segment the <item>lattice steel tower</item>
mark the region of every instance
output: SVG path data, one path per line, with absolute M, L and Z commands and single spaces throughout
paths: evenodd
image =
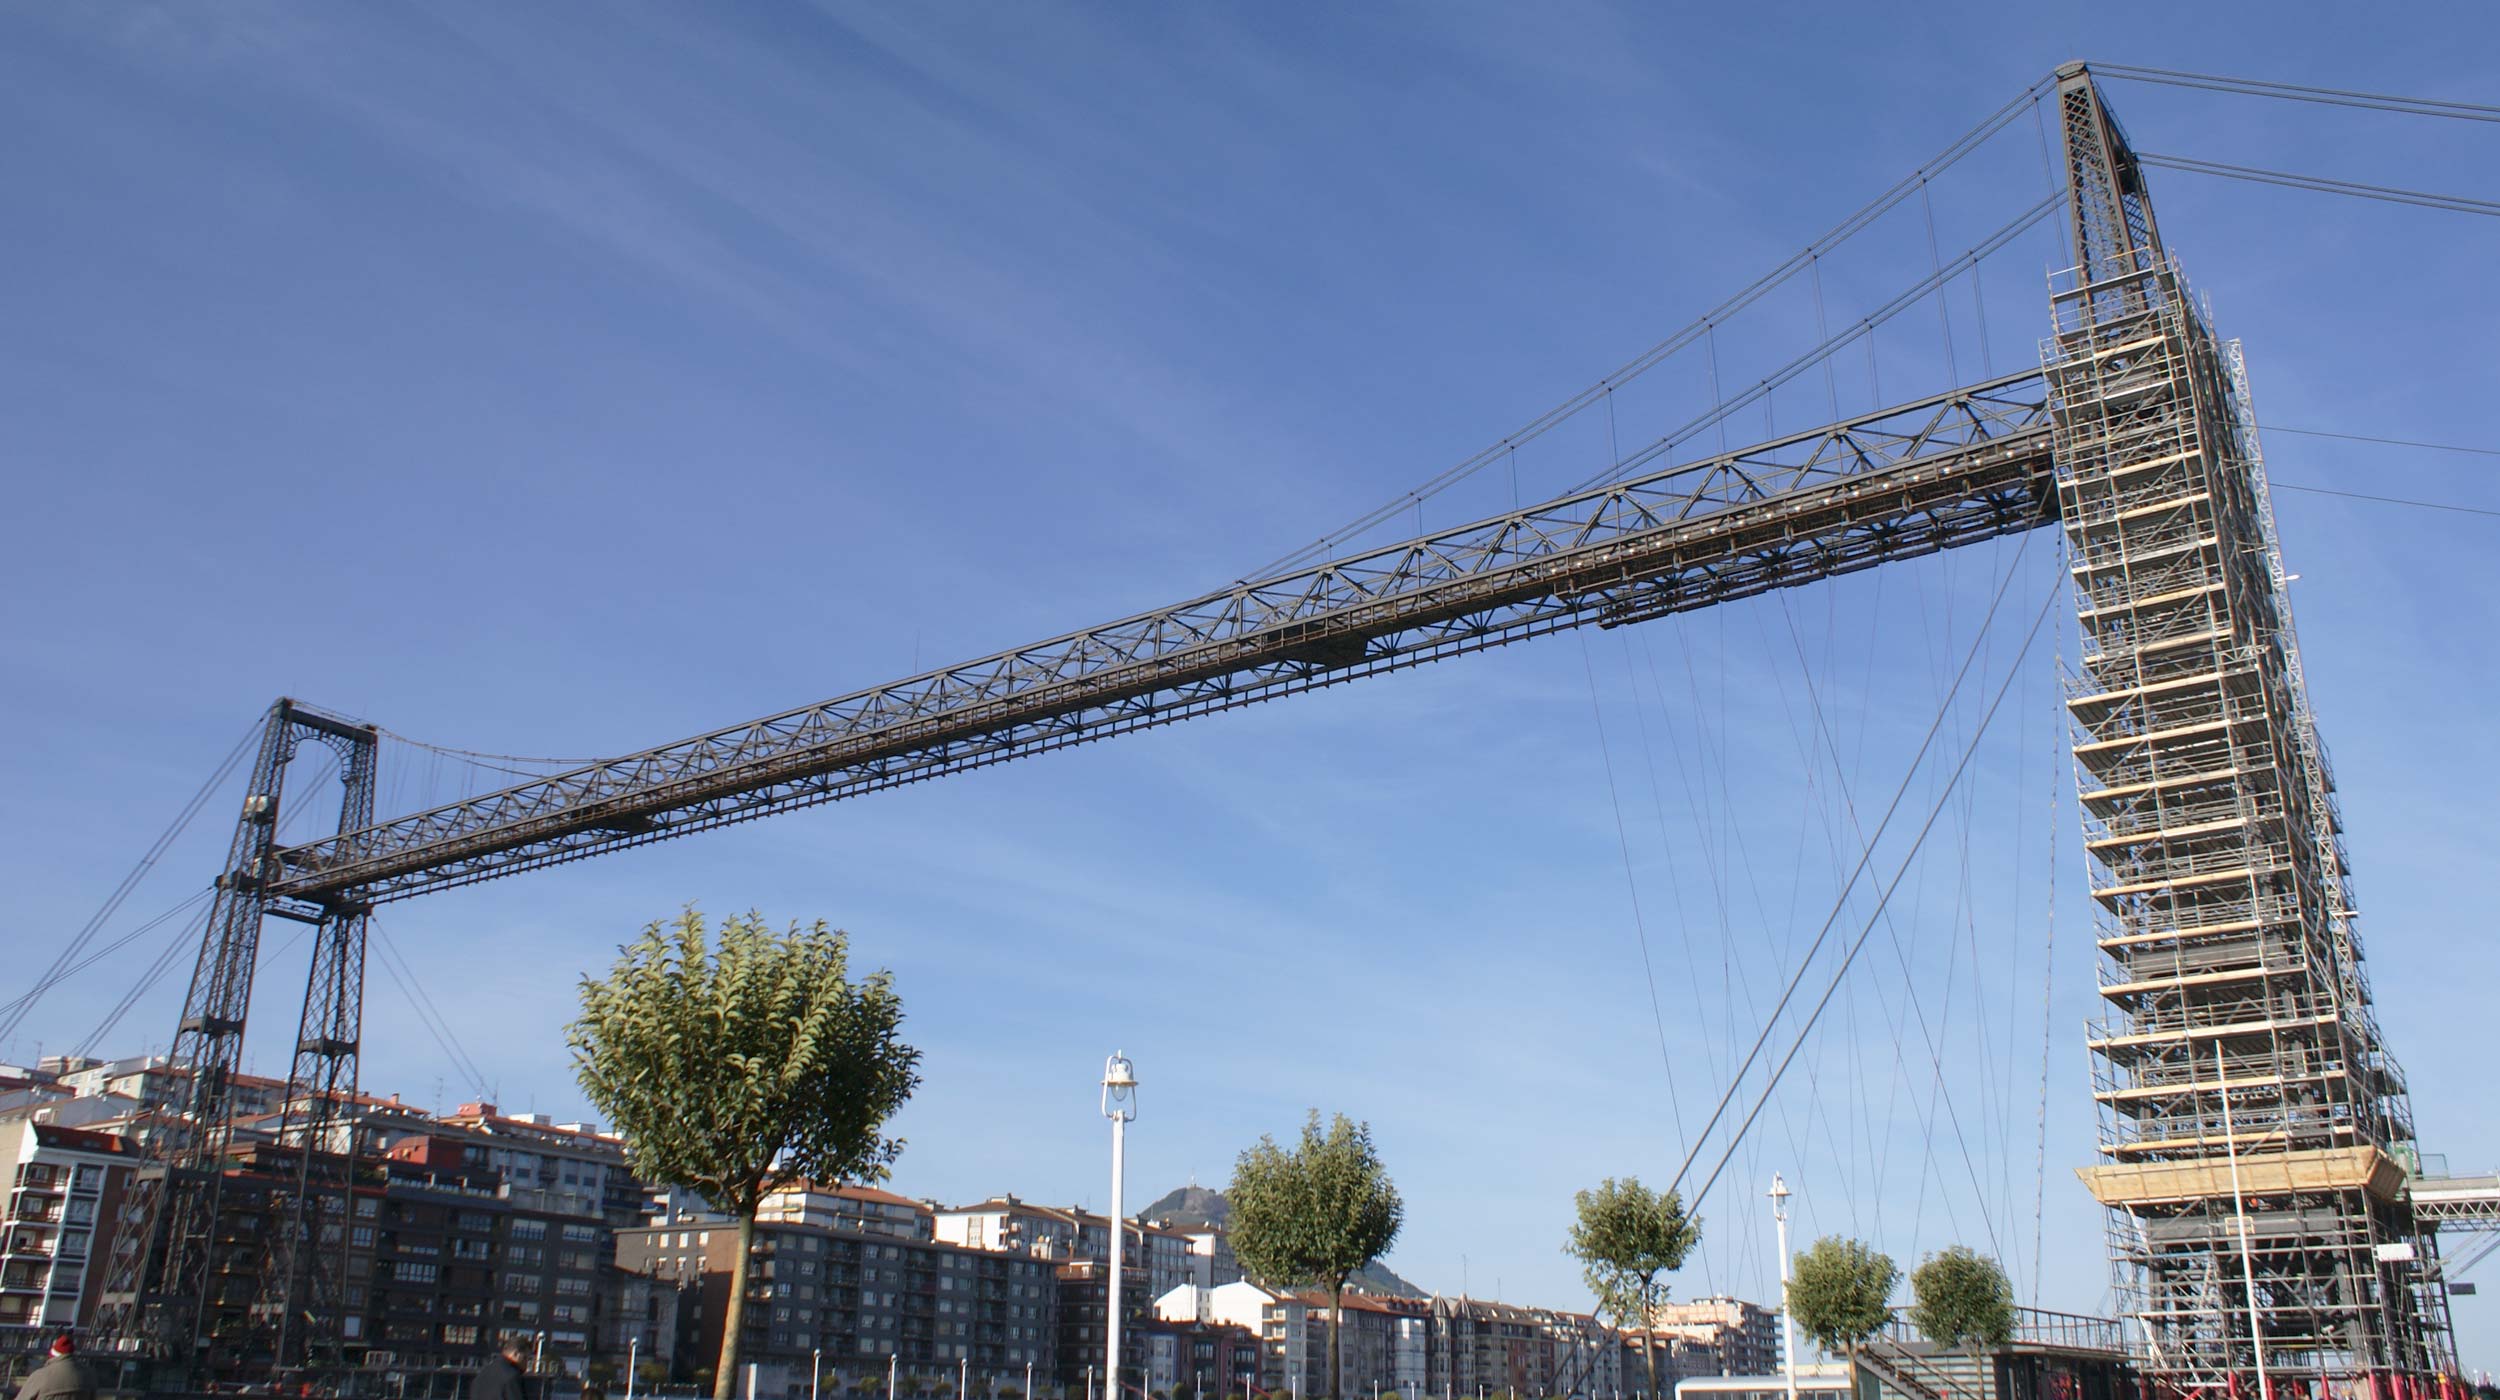
M 2053 292 L 2054 334 L 2045 346 L 2060 516 L 2069 545 L 2083 659 L 2069 699 L 2102 955 L 2101 991 L 2117 1014 L 2089 1028 L 2104 1161 L 2084 1174 L 2108 1216 L 2110 1249 L 2126 1312 L 2141 1324 L 2150 1372 L 2181 1388 L 2251 1378 L 2260 1356 L 2272 1377 L 2347 1380 L 2365 1373 L 2431 1374 L 2445 1361 L 2445 1299 L 2425 1267 L 2433 1247 L 2402 1194 L 2414 1138 L 2404 1081 L 2380 1045 L 2353 927 L 2337 803 L 2307 703 L 2237 346 L 2219 347 L 2166 256 L 2133 159 L 2086 72 L 2068 69 L 2059 87 L 2079 265 Z

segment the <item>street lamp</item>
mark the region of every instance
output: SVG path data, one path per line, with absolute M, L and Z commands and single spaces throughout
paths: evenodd
M 1781 1175 L 1776 1173 L 1767 1194 L 1772 1203 L 1780 1261 L 1782 1334 L 1786 1400 L 1797 1400 L 1796 1357 L 1793 1310 L 1789 1296 L 1792 1274 L 1792 1261 L 1788 1240 L 1788 1219 L 1786 1205 L 1790 1193 Z
M 1101 1112 L 1112 1124 L 1112 1160 L 1110 1214 L 1110 1260 L 1107 1301 L 1105 1378 L 1109 1400 L 1121 1400 L 1120 1381 L 1121 1295 L 1124 1254 L 1124 1136 L 1126 1123 L 1136 1117 L 1137 1083 L 1132 1063 L 1122 1054 L 1117 1052 L 1106 1060 L 1102 1081 Z

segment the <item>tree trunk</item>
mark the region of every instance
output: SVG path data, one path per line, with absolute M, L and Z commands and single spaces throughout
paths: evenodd
M 736 1400 L 738 1386 L 737 1363 L 747 1297 L 750 1261 L 755 1229 L 755 1208 L 751 1206 L 741 1211 L 737 1220 L 737 1239 L 735 1257 L 728 1285 L 728 1293 L 723 1322 L 723 1336 L 716 1364 L 713 1400 Z
M 1328 1353 L 1330 1400 L 1342 1395 L 1341 1335 L 1342 1331 L 1342 1299 L 1345 1282 L 1342 1277 L 1331 1282 L 1331 1311 Z
M 1646 1366 L 1650 1400 L 1659 1400 L 1659 1381 L 1655 1334 L 1647 1327 L 1648 1319 L 1644 1318 L 1644 1330 L 1649 1334 L 1645 1337 L 1643 1349 Z

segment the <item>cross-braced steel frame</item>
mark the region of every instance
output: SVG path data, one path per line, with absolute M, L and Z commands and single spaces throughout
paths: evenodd
M 2140 1324 L 2149 1371 L 2171 1389 L 2222 1391 L 2257 1380 L 2339 1383 L 2434 1374 L 2448 1367 L 2445 1305 L 2430 1232 L 2416 1226 L 2403 1188 L 2414 1137 L 2403 1079 L 2381 1046 L 2352 923 L 2339 810 L 2306 697 L 2238 348 L 2218 346 L 2165 255 L 2140 176 L 2086 74 L 2061 82 L 2080 266 L 2053 291 L 2054 334 L 2045 344 L 2059 488 L 2084 651 L 2068 702 L 2100 926 L 2101 992 L 2118 1014 L 2090 1029 L 2104 1158 L 2085 1177 L 2108 1210 L 2111 1250 L 2127 1312 Z
M 2092 1029 L 2107 1160 L 2086 1174 L 2111 1213 L 2113 1258 L 2157 1377 L 2177 1391 L 2225 1384 L 2252 1365 L 2235 1222 L 2246 1215 L 2269 1363 L 2310 1377 L 2424 1376 L 2446 1364 L 2445 1300 L 2434 1273 L 2382 1246 L 2428 1246 L 2399 1189 L 2412 1134 L 2401 1079 L 2379 1046 L 2353 932 L 2331 784 L 2307 706 L 2236 349 L 2219 350 L 2163 253 L 2140 171 L 2086 71 L 2076 65 L 2058 83 L 2077 271 L 2056 289 L 2043 367 L 1284 574 L 883 686 L 380 823 L 371 821 L 372 731 L 279 701 L 212 915 L 175 1055 L 193 1074 L 187 1112 L 165 1127 L 113 1277 L 127 1343 L 182 1357 L 191 1352 L 259 922 L 268 913 L 315 921 L 321 931 L 290 1085 L 288 1141 L 299 1148 L 290 1219 L 260 1314 L 275 1321 L 277 1360 L 337 1358 L 336 1211 L 353 1171 L 352 1117 L 365 932 L 373 905 L 646 844 L 1585 625 L 1619 626 L 2061 521 L 2069 546 L 2086 654 L 2071 706 L 2114 1021 Z M 336 836 L 291 847 L 272 839 L 280 770 L 305 733 L 358 756 Z M 2223 1192 L 2216 1164 L 2240 1166 L 2244 1192 Z
M 336 757 L 341 795 L 337 830 L 363 830 L 373 819 L 380 735 L 377 730 L 282 699 L 271 707 L 224 871 L 217 880 L 200 952 L 169 1058 L 182 1079 L 175 1108 L 157 1116 L 145 1129 L 150 1157 L 125 1197 L 101 1296 L 99 1324 L 132 1348 L 189 1358 L 211 1345 L 210 1319 L 248 1308 L 254 1336 L 222 1339 L 225 1345 L 287 1368 L 322 1357 L 306 1348 L 335 1348 L 345 1285 L 344 1201 L 354 1172 L 353 1111 L 360 1047 L 367 904 L 341 895 L 305 900 L 271 888 L 284 867 L 275 854 L 287 773 L 305 744 L 321 745 Z M 271 916 L 312 924 L 314 951 L 282 1109 L 279 1142 L 297 1149 L 294 1179 L 275 1201 L 269 1238 L 247 1267 L 228 1268 L 235 1251 L 220 1237 L 226 1165 L 234 1144 L 234 1096 L 262 927 Z

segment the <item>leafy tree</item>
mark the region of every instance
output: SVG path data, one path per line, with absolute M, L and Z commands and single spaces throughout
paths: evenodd
M 776 933 L 755 912 L 720 923 L 717 955 L 708 947 L 704 916 L 690 905 L 673 924 L 653 923 L 622 952 L 609 978 L 581 982 L 582 1015 L 567 1030 L 586 1097 L 623 1133 L 632 1169 L 641 1177 L 696 1191 L 737 1220 L 737 1266 L 730 1275 L 722 1344 L 712 1375 L 714 1400 L 733 1400 L 756 1213 L 767 1190 L 792 1179 L 870 1183 L 885 1179 L 904 1143 L 883 1135 L 883 1126 L 917 1088 L 919 1052 L 898 1038 L 903 1009 L 886 971 L 853 982 L 848 975 L 848 936 L 821 922 Z
M 1678 1269 L 1699 1239 L 1698 1226 L 1686 1216 L 1677 1191 L 1652 1192 L 1633 1177 L 1604 1179 L 1598 1188 L 1575 1193 L 1576 1217 L 1564 1250 L 1582 1263 L 1585 1278 L 1604 1313 L 1620 1328 L 1648 1327 L 1654 1310 L 1667 1299 L 1668 1287 L 1662 1276 Z M 1660 1395 L 1656 1349 L 1644 1346 L 1651 1396 Z
M 1931 1343 L 1946 1350 L 1969 1346 L 2001 1347 L 2011 1340 L 2015 1322 L 2012 1288 L 1998 1261 L 1958 1245 L 1931 1256 L 1912 1272 L 1910 1280 L 1914 1301 L 1909 1311 L 1910 1320 Z
M 1317 1109 L 1313 1109 L 1295 1149 L 1283 1149 L 1268 1135 L 1240 1155 L 1225 1196 L 1229 1204 L 1229 1240 L 1246 1273 L 1273 1286 L 1324 1286 L 1331 1299 L 1328 1364 L 1332 1397 L 1342 1391 L 1340 1339 L 1343 1294 L 1348 1278 L 1386 1252 L 1395 1241 L 1403 1218 L 1403 1203 L 1376 1152 L 1368 1126 L 1337 1114 L 1324 1132 Z
M 1825 1237 L 1796 1258 L 1788 1299 L 1797 1324 L 1825 1351 L 1844 1353 L 1854 1359 L 1857 1348 L 1889 1321 L 1888 1300 L 1901 1275 L 1894 1260 L 1860 1241 L 1836 1237 Z

